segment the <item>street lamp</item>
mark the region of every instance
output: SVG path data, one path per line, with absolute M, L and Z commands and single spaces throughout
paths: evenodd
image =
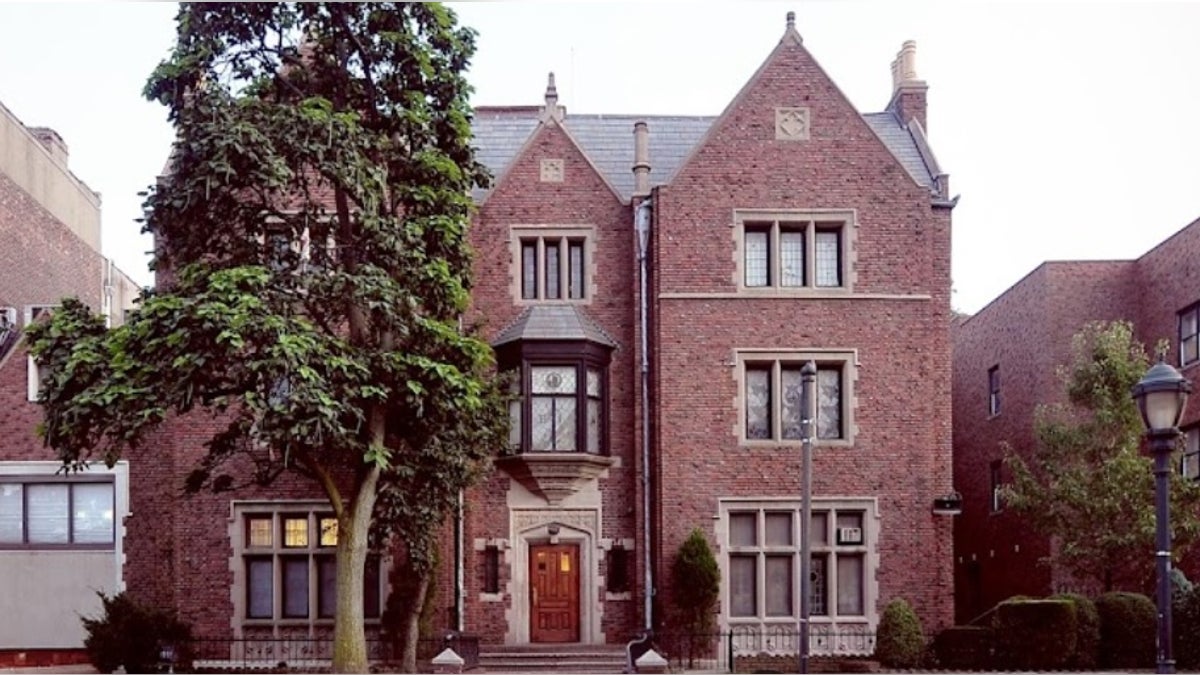
M 814 387 L 817 369 L 815 363 L 810 360 L 801 368 L 801 400 L 802 451 L 801 552 L 801 582 L 799 652 L 799 673 L 808 673 L 809 651 L 809 628 L 811 584 L 811 534 L 812 448 L 813 444 L 815 413 L 815 396 Z
M 1179 433 L 1179 425 L 1192 384 L 1174 368 L 1165 363 L 1161 353 L 1158 361 L 1133 388 L 1132 393 L 1147 431 L 1146 435 L 1155 459 L 1157 604 L 1157 673 L 1175 673 L 1172 652 L 1172 616 L 1170 582 L 1171 554 L 1168 501 L 1170 466 L 1169 459 Z

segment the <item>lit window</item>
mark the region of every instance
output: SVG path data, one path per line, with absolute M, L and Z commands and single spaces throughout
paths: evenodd
M 319 519 L 320 537 L 320 546 L 325 547 L 336 547 L 338 539 L 338 522 L 335 518 L 329 517 L 323 517 Z
M 308 517 L 289 517 L 284 519 L 284 546 L 290 548 L 302 548 L 308 546 Z
M 253 547 L 270 547 L 273 543 L 272 518 L 268 517 L 247 518 L 248 538 L 248 546 Z

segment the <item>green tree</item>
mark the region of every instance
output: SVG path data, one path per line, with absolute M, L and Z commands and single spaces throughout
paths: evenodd
M 211 411 L 220 427 L 187 481 L 186 490 L 231 490 L 248 483 L 266 484 L 284 473 L 298 473 L 320 484 L 338 521 L 334 672 L 366 672 L 361 574 L 369 545 L 399 538 L 423 596 L 434 560 L 435 532 L 458 491 L 475 480 L 505 436 L 505 408 L 489 347 L 459 321 L 469 302 L 470 253 L 466 241 L 473 187 L 489 180 L 470 147 L 468 88 L 463 73 L 474 50 L 474 31 L 457 26 L 454 13 L 437 3 L 199 3 L 180 6 L 175 48 L 148 79 L 145 96 L 166 106 L 178 134 L 168 177 L 147 193 L 145 230 L 155 235 L 159 288 L 144 295 L 132 321 L 111 332 L 78 301 L 65 301 L 50 322 L 31 330 L 32 352 L 53 371 L 42 396 L 45 440 L 72 469 L 98 458 L 110 463 L 141 445 L 147 433 L 171 415 Z M 415 671 L 415 638 L 422 598 L 408 604 L 404 668 Z
M 1040 406 L 1035 416 L 1035 445 L 1028 461 L 1008 447 L 1006 461 L 1014 477 L 1003 493 L 1009 507 L 1058 543 L 1051 562 L 1070 570 L 1077 578 L 1094 580 L 1106 590 L 1121 588 L 1141 590 L 1154 574 L 1153 546 L 1155 529 L 1153 461 L 1140 452 L 1144 428 L 1130 391 L 1150 365 L 1143 346 L 1134 340 L 1130 322 L 1089 322 L 1073 337 L 1071 364 L 1060 368 L 1066 403 Z M 1178 554 L 1190 546 L 1200 533 L 1200 487 L 1173 473 L 1171 485 L 1171 513 L 1174 551 Z
M 687 634 L 689 667 L 693 664 L 698 645 L 708 646 L 709 642 L 706 635 L 713 630 L 713 615 L 720 589 L 720 570 L 707 539 L 702 530 L 695 528 L 680 547 L 672 564 L 671 586 L 676 622 Z

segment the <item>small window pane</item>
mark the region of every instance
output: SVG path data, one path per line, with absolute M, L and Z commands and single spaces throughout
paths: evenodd
M 550 397 L 536 397 L 531 400 L 531 451 L 552 451 L 554 436 L 554 399 Z
M 862 615 L 864 606 L 863 595 L 863 558 L 860 556 L 840 555 L 837 562 L 838 590 L 838 615 Z
M 531 367 L 532 390 L 533 394 L 558 394 L 575 393 L 577 381 L 576 368 L 568 366 L 564 367 Z
M 546 262 L 545 266 L 546 270 L 545 279 L 545 297 L 549 299 L 557 299 L 561 297 L 560 290 L 560 282 L 559 278 L 560 272 L 560 256 L 558 240 L 545 240 L 545 245 L 544 249 Z
M 821 512 L 815 512 L 811 514 L 810 527 L 810 545 L 821 546 L 828 545 L 828 533 L 827 531 L 828 517 L 827 513 Z
M 601 395 L 601 378 L 600 371 L 596 369 L 589 369 L 587 373 L 587 395 L 590 397 L 594 397 L 599 398 Z
M 803 417 L 801 369 L 796 367 L 784 367 L 781 372 L 781 385 L 783 393 L 781 404 L 782 409 L 781 413 L 782 435 L 784 439 L 803 439 L 803 430 L 802 421 Z
M 571 452 L 576 450 L 577 427 L 576 414 L 576 399 L 566 397 L 555 397 L 553 401 L 555 418 L 555 431 L 554 450 L 561 452 Z
M 745 286 L 750 287 L 763 287 L 769 284 L 769 230 L 752 230 L 748 228 L 744 234 L 745 257 L 744 264 Z
M 253 547 L 270 547 L 273 543 L 273 517 L 254 517 L 247 519 L 247 534 L 248 546 Z
M 791 546 L 793 542 L 792 512 L 771 512 L 765 514 L 766 546 Z
M 319 520 L 319 545 L 322 547 L 336 547 L 338 539 L 338 521 L 332 517 L 321 517 Z
M 23 529 L 23 499 L 22 486 L 18 484 L 0 484 L 0 543 L 22 543 L 24 534 Z
M 289 517 L 284 519 L 284 546 L 291 548 L 300 548 L 308 546 L 308 517 Z
M 757 587 L 756 556 L 730 556 L 730 612 L 733 617 L 751 617 L 757 615 Z
M 839 369 L 827 368 L 819 368 L 817 375 L 817 437 L 823 439 L 838 439 L 843 437 L 841 414 L 842 401 L 841 378 L 841 373 Z
M 309 613 L 309 599 L 308 595 L 309 573 L 309 559 L 305 557 L 291 557 L 283 559 L 283 616 L 290 618 L 307 618 Z
M 730 515 L 730 546 L 757 546 L 757 513 L 736 513 Z
M 818 556 L 814 555 L 811 559 L 810 615 L 828 615 L 827 591 L 828 587 L 826 563 L 826 557 L 822 555 Z
M 522 299 L 537 299 L 537 247 L 536 242 L 530 241 L 523 241 L 521 246 L 522 254 Z
M 509 416 L 510 420 L 509 441 L 510 448 L 519 448 L 521 445 L 522 426 L 521 428 L 522 408 L 522 403 L 519 399 L 509 402 Z
M 29 543 L 49 543 L 62 544 L 69 543 L 68 485 L 64 484 L 46 485 L 26 485 L 28 539 Z
M 73 542 L 83 544 L 110 544 L 114 542 L 114 491 L 112 483 L 82 483 L 73 485 Z
M 765 367 L 747 367 L 745 377 L 746 399 L 746 439 L 771 439 L 771 406 L 770 369 Z
M 248 618 L 271 618 L 273 614 L 273 566 L 270 558 L 247 558 L 247 598 L 248 602 L 247 613 Z
M 332 618 L 335 614 L 337 600 L 336 569 L 336 559 L 328 554 L 317 557 L 318 585 L 318 616 L 322 618 Z
M 569 297 L 573 299 L 582 299 L 584 295 L 584 248 L 583 241 L 577 240 L 569 242 Z
M 784 556 L 766 556 L 766 616 L 791 616 L 793 612 L 793 603 L 792 599 L 793 585 L 792 575 L 793 571 L 793 555 Z
M 841 285 L 840 232 L 828 230 L 817 230 L 815 239 L 816 251 L 815 282 L 818 287 L 836 287 Z
M 593 399 L 588 399 L 587 422 L 587 452 L 594 454 L 598 454 L 601 450 L 601 408 L 600 401 Z
M 780 235 L 780 264 L 781 286 L 797 287 L 805 285 L 804 252 L 804 232 L 784 229 Z

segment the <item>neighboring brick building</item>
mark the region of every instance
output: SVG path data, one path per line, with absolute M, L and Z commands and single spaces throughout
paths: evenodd
M 1134 323 L 1135 337 L 1150 349 L 1163 338 L 1172 344 L 1171 363 L 1198 385 L 1196 312 L 1200 275 L 1200 221 L 1192 223 L 1138 259 L 1121 261 L 1055 261 L 1042 264 L 973 316 L 959 320 L 954 331 L 953 419 L 954 423 L 954 484 L 963 494 L 964 512 L 955 525 L 956 614 L 959 621 L 967 621 L 1013 594 L 1038 595 L 1076 586 L 1060 571 L 1038 563 L 1049 553 L 1049 540 L 1034 533 L 1004 506 L 995 490 L 1010 478 L 1002 464 L 1004 442 L 1026 456 L 1032 451 L 1034 410 L 1039 404 L 1063 401 L 1062 384 L 1055 369 L 1069 362 L 1071 338 L 1090 320 L 1127 320 Z M 1185 465 L 1192 476 L 1200 473 L 1200 407 L 1191 406 L 1184 420 L 1189 457 Z
M 0 617 L 0 665 L 50 659 L 58 652 L 82 647 L 83 630 L 77 616 L 94 613 L 100 606 L 95 590 L 111 592 L 122 589 L 124 524 L 120 516 L 128 511 L 128 467 L 123 463 L 110 470 L 100 468 L 69 479 L 54 475 L 61 465 L 35 434 L 41 414 L 36 402 L 39 370 L 28 356 L 22 329 L 66 296 L 77 296 L 117 324 L 138 293 L 139 287 L 100 253 L 100 197 L 69 171 L 66 145 L 53 129 L 25 127 L 4 105 L 0 105 L 0 276 Z
M 924 136 L 926 83 L 916 79 L 911 42 L 893 64 L 894 96 L 884 113 L 859 114 L 803 46 L 790 18 L 778 46 L 720 117 L 565 114 L 551 78 L 543 106 L 477 108 L 473 126 L 479 157 L 496 175 L 492 188 L 474 194 L 479 207 L 471 235 L 476 254 L 472 321 L 482 321 L 502 369 L 520 371 L 510 448 L 497 448 L 496 471 L 466 494 L 463 520 L 449 524 L 438 584 L 436 626 L 460 627 L 493 645 L 537 642 L 624 643 L 645 623 L 647 559 L 654 582 L 654 623 L 669 626 L 669 571 L 674 553 L 693 527 L 710 537 L 725 579 L 718 621 L 723 628 L 793 628 L 799 612 L 799 455 L 795 373 L 805 360 L 817 361 L 820 392 L 814 483 L 814 634 L 871 632 L 889 599 L 907 597 L 931 631 L 952 619 L 951 518 L 932 513 L 934 499 L 950 493 L 950 213 L 954 204 Z M 133 459 L 133 522 L 127 570 L 140 595 L 176 608 L 206 637 L 327 636 L 330 549 L 321 547 L 326 508 L 304 484 L 182 501 L 176 491 L 206 437 L 205 420 L 172 422 L 153 444 L 156 461 Z M 641 292 L 638 223 L 649 228 L 649 292 Z M 820 641 L 817 650 L 870 650 L 865 639 Z M 375 603 L 390 589 L 386 573 L 371 587 Z

